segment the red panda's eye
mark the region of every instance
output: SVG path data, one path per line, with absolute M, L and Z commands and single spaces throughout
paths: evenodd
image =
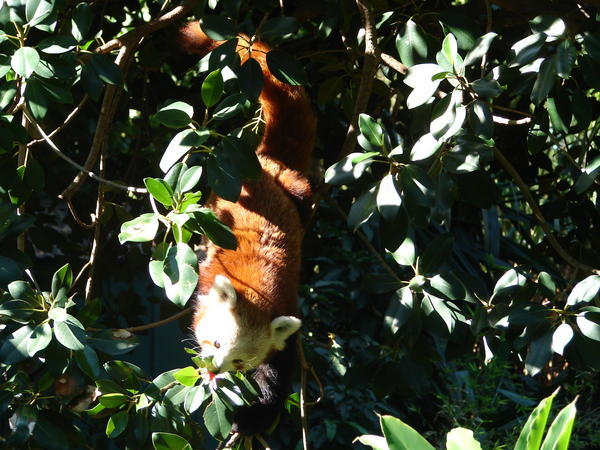
M 220 348 L 220 344 L 218 340 L 217 342 L 216 339 L 213 343 L 213 346 L 218 349 Z

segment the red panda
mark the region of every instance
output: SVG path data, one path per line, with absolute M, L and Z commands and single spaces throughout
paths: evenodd
M 221 221 L 231 228 L 238 241 L 237 250 L 226 250 L 208 242 L 207 257 L 200 265 L 199 289 L 193 322 L 193 329 L 203 357 L 212 356 L 216 373 L 234 370 L 252 370 L 261 391 L 258 403 L 237 409 L 234 415 L 233 431 L 248 435 L 263 431 L 273 424 L 291 387 L 291 379 L 296 356 L 294 343 L 285 341 L 300 328 L 297 299 L 299 286 L 302 240 L 304 232 L 298 207 L 311 201 L 311 187 L 304 174 L 309 166 L 315 141 L 316 121 L 304 88 L 286 84 L 276 79 L 267 67 L 266 56 L 270 49 L 267 45 L 240 34 L 236 50 L 242 64 L 250 58 L 255 59 L 262 69 L 264 84 L 259 99 L 265 124 L 263 137 L 256 152 L 262 167 L 262 176 L 257 180 L 244 182 L 239 200 L 234 203 L 212 195 L 207 203 Z M 182 27 L 179 40 L 185 51 L 204 55 L 224 42 L 211 40 L 194 21 Z

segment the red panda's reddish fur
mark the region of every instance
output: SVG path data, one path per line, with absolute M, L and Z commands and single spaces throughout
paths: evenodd
M 296 202 L 309 201 L 311 194 L 310 184 L 304 175 L 309 166 L 314 145 L 316 127 L 315 118 L 304 89 L 281 82 L 272 75 L 266 63 L 267 45 L 259 41 L 251 43 L 247 36 L 239 35 L 236 49 L 243 64 L 249 58 L 255 59 L 262 69 L 264 84 L 259 98 L 265 123 L 263 139 L 256 150 L 263 169 L 260 180 L 244 182 L 238 203 L 233 203 L 212 195 L 207 204 L 224 223 L 231 227 L 238 241 L 238 246 L 235 251 L 223 249 L 209 243 L 207 256 L 200 268 L 200 293 L 205 295 L 213 284 L 216 275 L 224 275 L 230 279 L 237 293 L 239 313 L 251 325 L 263 325 L 280 315 L 297 315 L 297 294 L 299 286 L 301 247 L 303 230 Z M 223 42 L 211 40 L 200 28 L 197 22 L 189 22 L 180 32 L 180 45 L 188 52 L 203 55 L 219 46 Z M 195 313 L 194 328 L 202 315 L 202 306 L 198 305 Z

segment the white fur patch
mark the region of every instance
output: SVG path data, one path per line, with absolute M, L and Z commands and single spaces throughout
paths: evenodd
M 239 316 L 237 305 L 237 295 L 229 279 L 219 274 L 208 294 L 199 298 L 202 305 L 202 313 L 194 331 L 201 350 L 202 357 L 212 357 L 214 366 L 213 370 L 218 373 L 237 370 L 243 371 L 255 368 L 261 364 L 272 350 L 282 350 L 285 346 L 285 340 L 300 328 L 301 320 L 292 316 L 281 316 L 276 318 L 269 324 L 259 327 L 249 328 L 246 324 L 253 323 Z

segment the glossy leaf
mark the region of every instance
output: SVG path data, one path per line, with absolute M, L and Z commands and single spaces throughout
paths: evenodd
M 192 450 L 192 446 L 182 437 L 172 433 L 160 432 L 153 432 L 152 435 L 152 445 L 155 450 Z
M 396 38 L 395 44 L 402 63 L 409 67 L 413 66 L 415 62 L 415 54 L 424 59 L 427 55 L 427 43 L 419 31 L 418 26 L 412 19 L 408 19 L 405 24 L 404 34 L 402 36 L 398 35 Z
M 576 414 L 576 400 L 575 400 L 560 411 L 552 423 L 541 446 L 540 450 L 568 450 L 570 439 Z
M 552 337 L 552 351 L 560 355 L 564 355 L 564 350 L 566 346 L 570 343 L 574 335 L 572 327 L 567 323 L 561 323 L 554 331 Z
M 224 84 L 222 75 L 220 69 L 218 69 L 208 74 L 208 75 L 203 82 L 201 88 L 201 95 L 204 103 L 206 107 L 211 107 L 215 105 L 219 100 L 223 94 L 223 90 Z
M 186 126 L 191 122 L 194 111 L 192 106 L 182 101 L 173 101 L 160 108 L 158 112 L 155 114 L 155 118 L 164 125 L 173 128 L 181 128 Z
M 567 306 L 574 306 L 583 303 L 589 303 L 597 296 L 600 290 L 600 275 L 591 275 L 586 278 L 575 285 L 567 299 Z
M 192 149 L 201 145 L 209 138 L 210 132 L 205 129 L 196 130 L 186 129 L 176 134 L 168 145 L 162 157 L 159 165 L 162 171 L 165 173 L 186 154 Z
M 474 437 L 473 431 L 465 428 L 454 428 L 447 434 L 446 439 L 446 450 L 480 450 L 482 449 L 481 445 Z
M 167 182 L 162 179 L 156 178 L 144 178 L 144 183 L 149 192 L 152 196 L 154 198 L 165 206 L 170 207 L 173 203 L 173 192 L 170 186 Z
M 268 67 L 271 72 L 278 80 L 291 85 L 303 85 L 307 84 L 307 77 L 303 66 L 294 58 L 285 52 L 278 50 L 272 50 L 267 53 L 266 59 Z
M 111 438 L 115 438 L 119 436 L 126 429 L 128 422 L 129 416 L 127 411 L 120 411 L 109 418 L 106 428 L 105 432 L 107 437 Z
M 377 188 L 376 201 L 378 211 L 386 220 L 391 221 L 395 218 L 401 205 L 402 200 L 396 187 L 396 182 L 395 177 L 392 173 L 388 173 L 379 183 Z
M 414 429 L 399 419 L 385 415 L 380 417 L 381 428 L 382 428 L 386 441 L 390 450 L 434 450 L 434 447 Z
M 145 213 L 138 217 L 121 225 L 121 230 L 118 236 L 119 242 L 122 244 L 126 242 L 146 242 L 154 239 L 159 226 L 159 221 L 154 213 Z
M 556 392 L 550 396 L 542 400 L 534 410 L 533 410 L 521 431 L 519 437 L 515 446 L 515 450 L 538 450 L 543 437 L 547 421 Z
M 32 47 L 21 47 L 16 50 L 11 59 L 11 66 L 16 73 L 26 78 L 29 78 L 40 62 L 40 56 L 36 49 Z

